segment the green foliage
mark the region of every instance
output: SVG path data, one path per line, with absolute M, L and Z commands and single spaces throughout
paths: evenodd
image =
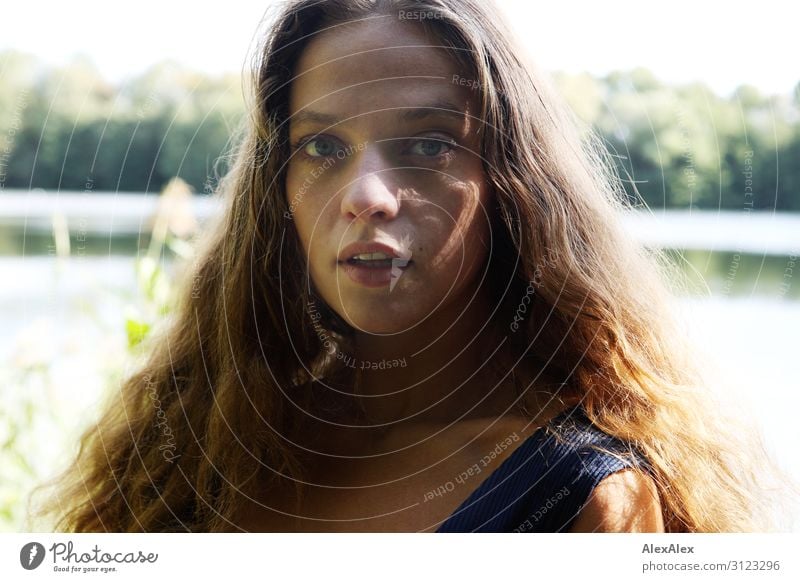
M 151 328 L 151 325 L 145 322 L 130 317 L 126 317 L 125 323 L 129 349 L 135 349 L 144 339 L 148 334 Z
M 800 98 L 800 82 L 796 95 L 765 96 L 752 86 L 742 85 L 728 99 L 716 95 L 700 82 L 677 87 L 665 87 L 646 69 L 638 68 L 628 73 L 617 71 L 596 80 L 584 73 L 579 75 L 556 74 L 556 81 L 563 95 L 581 120 L 595 129 L 613 156 L 629 197 L 638 193 L 651 208 L 767 209 L 800 211 Z M 744 170 L 752 165 L 753 196 L 746 196 Z M 752 159 L 746 162 L 748 152 L 753 152 Z
M 110 87 L 88 63 L 78 60 L 65 69 L 46 69 L 29 57 L 11 52 L 0 53 L 0 69 L 4 70 L 4 82 L 0 90 L 0 145 L 10 154 L 3 164 L 3 187 L 83 190 L 90 176 L 95 190 L 150 192 L 161 190 L 173 176 L 181 177 L 198 192 L 216 183 L 214 164 L 225 152 L 234 129 L 239 123 L 244 110 L 239 77 L 235 75 L 212 79 L 181 69 L 170 63 L 162 63 L 123 87 Z M 217 171 L 221 174 L 226 170 L 224 163 Z
M 18 340 L 10 358 L 0 364 L 0 397 L 4 405 L 0 408 L 0 531 L 19 531 L 24 528 L 30 494 L 34 487 L 53 477 L 76 452 L 79 434 L 96 410 L 81 406 L 79 400 L 99 403 L 109 391 L 116 390 L 127 375 L 126 367 L 146 354 L 146 342 L 158 327 L 167 322 L 175 300 L 175 279 L 193 256 L 192 236 L 196 234 L 184 213 L 192 207 L 177 204 L 189 188 L 179 180 L 173 180 L 160 196 L 162 200 L 171 199 L 172 203 L 159 206 L 147 252 L 135 258 L 136 288 L 119 294 L 124 306 L 122 315 L 111 324 L 104 323 L 99 312 L 89 308 L 84 314 L 98 330 L 110 331 L 116 339 L 124 329 L 126 345 L 109 359 L 97 355 L 98 346 L 89 342 L 80 342 L 92 355 L 92 364 L 81 370 L 79 382 L 66 381 L 60 373 L 65 361 L 76 356 L 75 352 L 64 352 L 62 342 L 55 343 L 52 319 L 45 317 L 31 323 Z M 44 280 L 37 283 L 55 285 L 54 281 Z
M 160 63 L 122 87 L 110 86 L 88 62 L 77 60 L 65 69 L 47 69 L 28 56 L 10 52 L 0 53 L 0 66 L 4 71 L 4 83 L 0 88 L 0 139 L 11 143 L 4 167 L 4 187 L 82 190 L 89 176 L 96 190 L 158 192 L 174 175 L 182 178 L 196 191 L 207 191 L 227 169 L 224 159 L 218 164 L 244 114 L 241 80 L 236 74 L 212 79 L 169 62 Z M 599 79 L 586 74 L 555 74 L 556 84 L 579 118 L 598 133 L 614 157 L 630 197 L 638 192 L 651 208 L 684 207 L 742 209 L 749 202 L 754 209 L 800 210 L 800 114 L 800 82 L 794 95 L 770 96 L 749 85 L 742 85 L 727 98 L 716 95 L 700 82 L 670 88 L 643 67 L 627 71 L 615 71 Z M 746 152 L 753 151 L 753 196 L 745 198 L 743 170 Z

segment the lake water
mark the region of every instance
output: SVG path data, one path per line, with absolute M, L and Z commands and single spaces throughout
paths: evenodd
M 7 206 L 0 214 L 0 313 L 3 325 L 0 331 L 0 395 L 7 408 L 23 392 L 31 399 L 43 402 L 58 414 L 40 422 L 34 439 L 25 446 L 42 449 L 34 470 L 44 475 L 67 450 L 52 445 L 72 441 L 88 411 L 94 411 L 110 369 L 126 365 L 125 316 L 135 313 L 139 300 L 133 262 L 138 250 L 146 248 L 148 233 L 103 231 L 102 222 L 79 240 L 71 233 L 72 256 L 60 257 L 54 252 L 53 239 L 46 222 L 33 220 L 23 229 Z M 681 297 L 680 309 L 726 393 L 721 395 L 742 404 L 762 430 L 766 445 L 787 471 L 800 482 L 800 456 L 796 451 L 800 428 L 795 416 L 800 407 L 800 376 L 797 357 L 800 344 L 800 266 L 796 259 L 800 245 L 800 220 L 797 216 L 777 217 L 732 215 L 673 214 L 632 220 L 629 227 L 646 244 L 673 248 L 672 255 L 691 274 L 697 294 Z M 142 222 L 132 210 L 128 223 Z M 794 531 L 800 531 L 800 514 L 794 519 Z

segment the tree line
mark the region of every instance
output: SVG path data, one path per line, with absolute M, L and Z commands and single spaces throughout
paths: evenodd
M 131 192 L 159 192 L 172 177 L 181 177 L 197 192 L 210 192 L 227 168 L 227 157 L 244 113 L 241 76 L 234 74 L 211 77 L 165 61 L 123 84 L 111 84 L 83 57 L 62 68 L 47 66 L 29 55 L 8 51 L 0 54 L 0 189 L 29 188 Z M 702 83 L 666 85 L 644 67 L 599 77 L 583 74 L 553 73 L 555 84 L 574 111 L 584 131 L 593 130 L 610 154 L 610 160 L 630 196 L 643 199 L 650 208 L 769 209 L 800 211 L 800 82 L 791 95 L 764 95 L 751 85 L 741 85 L 728 96 L 717 95 Z

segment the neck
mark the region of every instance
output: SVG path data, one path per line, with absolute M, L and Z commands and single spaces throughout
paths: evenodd
M 487 358 L 498 357 L 505 346 L 496 337 L 491 316 L 490 301 L 485 289 L 481 289 L 466 309 L 461 302 L 454 302 L 406 332 L 383 336 L 357 334 L 355 342 L 355 354 L 348 364 L 358 371 L 357 393 L 367 424 L 448 423 L 464 418 L 487 415 L 497 408 L 497 403 L 508 396 L 507 391 L 494 386 L 500 378 L 492 378 L 492 369 Z

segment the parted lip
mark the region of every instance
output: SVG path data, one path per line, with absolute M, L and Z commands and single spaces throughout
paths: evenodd
M 410 252 L 407 257 L 403 256 L 403 253 L 389 244 L 383 243 L 376 241 L 359 241 L 347 245 L 341 252 L 338 257 L 338 262 L 345 262 L 356 255 L 364 253 L 384 253 L 391 258 L 410 258 Z

